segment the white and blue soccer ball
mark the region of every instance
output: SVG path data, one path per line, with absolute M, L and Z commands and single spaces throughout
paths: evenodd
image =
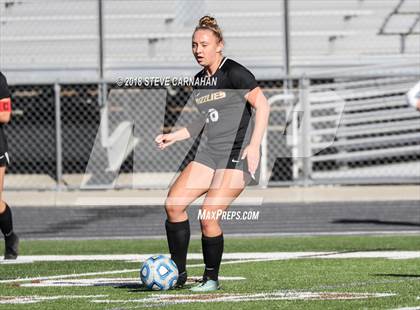
M 140 270 L 140 278 L 142 282 L 148 289 L 153 290 L 167 290 L 171 288 L 175 285 L 178 278 L 178 270 L 176 265 L 172 259 L 163 255 L 156 255 L 148 258 L 143 264 Z

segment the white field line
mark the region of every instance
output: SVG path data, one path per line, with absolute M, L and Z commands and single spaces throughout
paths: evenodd
M 140 269 L 125 269 L 121 270 L 117 270 L 98 272 L 85 273 L 73 274 L 60 275 L 50 276 L 39 277 L 25 278 L 20 278 L 4 280 L 0 280 L 0 284 L 3 283 L 15 283 L 19 282 L 38 281 L 53 280 L 73 278 L 83 277 L 90 276 L 97 276 L 102 275 L 117 274 L 130 273 L 134 272 L 138 273 Z M 268 259 L 243 260 L 231 261 L 221 262 L 221 264 L 231 264 L 244 263 L 260 261 L 267 261 L 276 260 L 278 259 L 273 259 Z M 200 267 L 204 267 L 203 263 L 195 264 L 187 265 L 188 268 Z
M 82 299 L 101 298 L 108 297 L 108 295 L 68 295 L 46 296 L 40 296 L 34 295 L 36 296 L 0 296 L 0 304 L 22 304 L 37 303 L 42 301 L 46 301 L 64 299 Z
M 185 303 L 197 303 L 220 302 L 233 302 L 256 301 L 279 300 L 343 300 L 377 298 L 395 296 L 395 294 L 387 293 L 365 293 L 321 292 L 305 292 L 283 291 L 277 291 L 279 292 L 250 294 L 175 294 L 154 294 L 142 299 L 120 300 L 111 300 L 101 299 L 91 300 L 95 303 L 104 303 L 108 304 L 115 303 L 119 303 L 123 304 L 130 303 L 141 303 L 150 305 L 155 304 L 156 306 Z
M 276 291 L 278 292 L 249 294 L 153 294 L 141 299 L 119 300 L 112 300 L 104 299 L 109 295 L 68 295 L 46 296 L 0 296 L 0 304 L 26 304 L 63 299 L 91 299 L 89 302 L 110 304 L 117 303 L 121 304 L 134 303 L 146 304 L 148 306 L 158 306 L 174 304 L 221 302 L 267 301 L 268 300 L 348 300 L 386 297 L 395 296 L 395 294 L 389 293 L 365 293 L 321 292 L 307 292 L 285 291 Z
M 221 262 L 223 264 L 232 264 L 254 262 L 261 261 L 280 260 L 310 258 L 324 259 L 367 258 L 409 259 L 416 258 L 420 258 L 420 251 L 372 251 L 370 252 L 352 252 L 348 253 L 326 252 L 283 252 L 249 253 L 225 253 L 222 259 L 237 259 L 239 260 Z M 42 261 L 77 261 L 110 260 L 116 260 L 131 261 L 144 260 L 153 254 L 144 254 L 142 255 L 89 255 L 45 256 L 28 256 L 32 259 L 27 261 L 26 257 L 22 257 L 16 262 L 23 261 L 27 262 Z M 32 281 L 72 278 L 79 277 L 104 275 L 109 274 L 117 274 L 134 272 L 138 272 L 138 269 L 125 269 L 119 270 L 85 273 L 61 275 L 43 277 L 23 278 L 4 280 L 0 280 L 0 283 L 8 283 Z M 188 254 L 188 259 L 202 259 L 202 254 L 194 253 Z M 190 265 L 187 267 L 201 267 L 205 265 L 203 263 Z
M 223 259 L 274 259 L 281 260 L 305 258 L 343 259 L 356 258 L 373 258 L 396 259 L 409 259 L 420 258 L 420 251 L 360 251 L 356 252 L 272 252 L 257 252 L 235 253 L 223 253 Z M 152 255 L 156 255 L 156 253 L 150 254 L 135 254 L 113 255 L 47 255 L 25 256 L 21 256 L 16 260 L 0 260 L 0 264 L 14 264 L 25 263 L 59 261 L 117 261 L 142 262 Z M 188 259 L 202 259 L 202 253 L 188 253 Z
M 142 262 L 151 256 L 158 254 L 156 253 L 152 253 L 150 254 L 139 254 L 107 255 L 47 255 L 25 256 L 19 256 L 17 260 L 0 260 L 0 264 L 22 264 L 27 263 L 40 262 L 79 261 L 117 261 L 138 262 Z M 286 259 L 301 258 L 307 256 L 336 254 L 338 252 L 268 252 L 254 253 L 223 253 L 223 259 L 267 259 L 271 258 L 276 259 Z M 203 258 L 202 253 L 189 253 L 186 259 L 195 260 L 200 260 Z M 170 254 L 164 254 L 168 256 Z
M 37 281 L 49 280 L 58 279 L 75 278 L 80 277 L 93 276 L 104 275 L 115 274 L 128 273 L 135 272 L 139 272 L 139 269 L 122 269 L 124 270 L 119 270 L 107 271 L 99 272 L 83 273 L 75 274 L 59 275 L 53 276 L 39 277 L 25 278 L 21 278 L 5 280 L 0 280 L 0 283 L 14 283 L 18 282 Z

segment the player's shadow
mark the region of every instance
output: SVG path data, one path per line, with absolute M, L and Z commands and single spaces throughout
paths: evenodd
M 140 284 L 126 283 L 128 284 L 123 284 L 114 286 L 114 288 L 119 289 L 123 289 L 127 291 L 128 292 L 138 293 L 139 292 L 151 292 L 146 287 L 141 284 Z
M 314 255 L 314 256 L 318 257 L 334 255 L 339 254 L 355 253 L 362 252 L 371 252 L 386 251 L 390 251 L 397 250 L 397 248 L 390 248 L 392 247 L 385 248 L 377 247 L 379 248 L 363 249 L 365 248 L 357 249 L 342 250 L 335 252 L 322 254 L 318 255 Z M 308 255 L 311 256 L 313 256 L 312 255 Z
M 119 289 L 124 289 L 129 293 L 148 292 L 149 292 L 150 294 L 151 290 L 146 288 L 146 287 L 141 284 L 121 284 L 123 285 L 114 286 L 114 288 Z M 173 292 L 175 291 L 188 289 L 192 287 L 194 285 L 186 285 L 182 288 L 178 289 L 177 288 L 169 290 Z M 164 292 L 166 291 L 162 291 L 160 292 Z
M 398 221 L 388 221 L 373 219 L 338 219 L 333 221 L 330 223 L 337 224 L 367 224 L 382 225 L 403 226 L 409 226 L 420 227 L 420 223 L 416 222 Z
M 420 274 L 373 274 L 373 276 L 390 277 L 396 277 L 413 278 L 420 278 Z

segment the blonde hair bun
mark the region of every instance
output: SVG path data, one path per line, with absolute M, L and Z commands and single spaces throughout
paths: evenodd
M 197 26 L 194 32 L 201 29 L 207 29 L 212 31 L 218 39 L 219 43 L 220 42 L 224 41 L 222 32 L 215 18 L 211 16 L 207 15 L 206 15 L 202 17 L 201 17 Z
M 207 15 L 202 17 L 201 17 L 199 21 L 199 27 L 206 27 L 213 28 L 218 27 L 218 25 L 216 19 L 213 17 Z

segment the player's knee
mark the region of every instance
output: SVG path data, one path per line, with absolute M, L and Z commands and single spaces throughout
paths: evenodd
M 185 210 L 185 206 L 175 204 L 169 200 L 167 199 L 165 202 L 165 209 L 168 219 L 176 220 L 177 219 L 184 214 Z
M 179 214 L 179 208 L 178 208 L 174 205 L 168 204 L 170 203 L 165 203 L 165 210 L 169 218 L 170 217 L 175 216 L 178 212 Z
M 220 226 L 218 222 L 214 220 L 208 220 L 204 219 L 206 220 L 200 220 L 201 229 L 204 236 L 211 236 L 220 231 Z

